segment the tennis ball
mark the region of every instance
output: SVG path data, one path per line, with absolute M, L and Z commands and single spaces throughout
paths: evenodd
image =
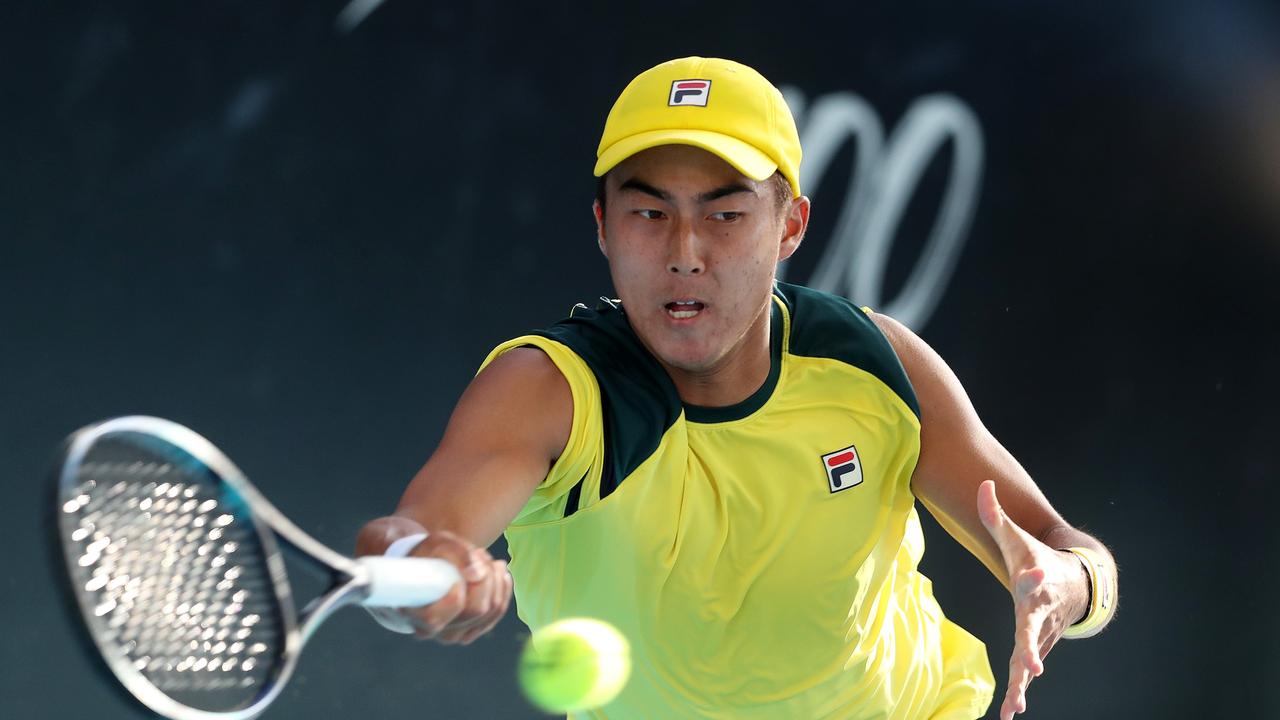
M 608 703 L 619 693 L 627 681 L 631 667 L 629 644 L 617 629 L 603 621 L 586 618 L 573 618 L 557 621 L 534 632 L 522 652 L 518 666 L 518 680 L 525 694 L 532 703 L 548 713 L 566 713 L 594 708 Z

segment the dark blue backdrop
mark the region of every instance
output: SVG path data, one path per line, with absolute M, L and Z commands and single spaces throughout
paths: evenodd
M 891 131 L 920 97 L 945 92 L 974 112 L 985 140 L 977 201 L 939 305 L 915 327 L 953 364 L 988 424 L 1025 464 L 1065 516 L 1112 544 L 1123 571 L 1123 608 L 1114 628 L 1095 640 L 1059 645 L 1030 691 L 1032 718 L 1258 717 L 1280 715 L 1273 679 L 1277 540 L 1270 527 L 1276 459 L 1280 289 L 1280 11 L 1271 3 L 968 2 L 800 6 L 782 3 L 588 5 L 388 2 L 347 35 L 332 29 L 341 2 L 286 2 L 13 4 L 0 33 L 0 297 L 0 532 L 12 552 L 0 583 L 0 612 L 10 620 L 0 644 L 0 716 L 121 719 L 137 712 L 96 677 L 56 596 L 43 523 L 44 476 L 62 435 L 105 416 L 145 411 L 190 424 L 222 446 L 284 511 L 326 543 L 347 550 L 360 523 L 391 510 L 404 484 L 433 448 L 455 398 L 492 344 L 558 317 L 574 302 L 610 292 L 605 266 L 593 246 L 591 162 L 605 112 L 628 78 L 657 61 L 692 53 L 740 58 L 809 100 L 856 92 Z M 321 629 L 272 717 L 476 718 L 533 716 L 515 692 L 512 670 L 523 629 L 511 614 L 489 638 L 462 650 L 414 643 L 380 631 L 353 610 Z M 986 641 L 1001 679 L 1012 642 L 1008 596 L 980 565 L 930 522 L 925 567 L 947 612 Z M 886 274 L 889 298 L 911 271 L 941 203 L 954 154 L 948 144 L 929 165 L 906 210 Z M 815 191 L 813 231 L 788 279 L 804 281 L 832 236 L 857 154 L 850 142 L 839 153 Z

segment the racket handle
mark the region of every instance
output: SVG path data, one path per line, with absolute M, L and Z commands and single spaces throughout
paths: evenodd
M 415 607 L 433 603 L 445 595 L 454 584 L 461 581 L 461 576 L 452 564 L 444 560 L 433 558 L 405 558 L 374 556 L 368 556 L 355 559 L 369 572 L 368 594 L 359 603 L 367 607 Z

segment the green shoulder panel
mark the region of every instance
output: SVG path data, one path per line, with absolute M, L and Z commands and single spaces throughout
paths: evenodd
M 600 388 L 604 439 L 604 454 L 600 490 L 601 500 L 617 488 L 618 484 L 655 452 L 666 432 L 679 418 L 682 406 L 677 392 L 668 375 L 636 337 L 619 304 L 603 299 L 594 311 L 581 304 L 575 307 L 569 317 L 544 330 L 534 333 L 563 344 L 579 356 L 590 368 Z M 578 509 L 579 483 L 571 493 L 565 512 L 566 517 Z
M 917 398 L 903 366 L 891 344 L 867 314 L 850 301 L 842 297 L 800 286 L 778 282 L 777 291 L 787 305 L 792 319 L 789 348 L 790 353 L 797 356 L 830 358 L 855 366 L 875 376 L 891 389 L 919 419 L 920 411 Z

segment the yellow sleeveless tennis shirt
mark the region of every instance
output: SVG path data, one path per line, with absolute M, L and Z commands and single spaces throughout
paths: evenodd
M 983 644 L 944 617 L 919 566 L 924 543 L 910 483 L 920 449 L 917 399 L 895 352 L 868 316 L 842 297 L 777 282 L 771 324 L 771 370 L 763 387 L 737 406 L 712 408 L 683 405 L 669 376 L 634 336 L 621 305 L 606 301 L 593 311 L 581 305 L 550 329 L 500 344 L 484 363 L 517 346 L 543 349 L 567 378 L 573 397 L 573 426 L 564 452 L 506 532 L 519 617 L 533 630 L 569 616 L 595 617 L 613 623 L 631 641 L 634 670 L 616 701 L 573 717 L 615 720 L 665 720 L 678 718 L 968 720 L 984 715 L 995 687 Z

